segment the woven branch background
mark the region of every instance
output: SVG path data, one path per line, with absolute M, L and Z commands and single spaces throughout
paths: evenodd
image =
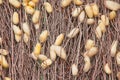
M 41 12 L 41 17 L 39 23 L 41 24 L 39 30 L 35 30 L 35 28 L 31 20 L 31 15 L 25 15 L 25 12 L 23 7 L 19 8 L 21 9 L 16 9 L 9 4 L 8 0 L 4 0 L 4 4 L 0 6 L 0 35 L 3 39 L 3 42 L 0 48 L 4 48 L 8 50 L 9 51 L 9 55 L 7 56 L 7 60 L 9 64 L 9 69 L 2 69 L 1 67 L 2 73 L 2 77 L 8 76 L 12 78 L 12 80 L 117 80 L 116 75 L 119 70 L 120 72 L 120 67 L 116 64 L 116 60 L 110 56 L 110 47 L 112 43 L 112 41 L 116 39 L 120 42 L 120 9 L 117 13 L 117 18 L 115 18 L 115 20 L 110 21 L 110 23 L 105 34 L 104 34 L 100 40 L 97 39 L 95 35 L 95 29 L 97 26 L 98 19 L 100 19 L 100 17 L 95 18 L 95 24 L 90 26 L 86 24 L 86 22 L 87 16 L 85 19 L 84 23 L 79 24 L 81 23 L 76 19 L 78 18 L 72 18 L 71 14 L 72 8 L 76 8 L 76 5 L 72 4 L 68 7 L 64 9 L 60 7 L 60 4 L 61 0 L 40 0 L 40 1 L 36 8 L 40 10 Z M 36 62 L 29 56 L 38 40 L 38 37 L 42 30 L 43 30 L 47 29 L 50 33 L 50 35 L 47 40 L 43 45 L 43 48 L 41 54 L 45 54 L 48 57 L 50 57 L 49 52 L 50 44 L 51 46 L 54 42 L 57 36 L 61 33 L 65 33 L 65 36 L 73 27 L 79 27 L 80 31 L 79 35 L 74 38 L 69 40 L 66 36 L 62 44 L 62 46 L 66 48 L 65 49 L 67 53 L 67 61 L 62 60 L 58 57 L 54 63 L 48 68 L 44 71 L 37 62 Z M 26 21 L 29 23 L 31 32 L 30 39 L 27 45 L 23 42 L 23 38 L 18 44 L 15 40 L 14 34 L 12 29 L 12 25 L 11 18 L 14 11 L 18 12 L 20 16 L 20 23 L 19 25 L 21 28 L 22 22 Z M 99 51 L 97 55 L 91 59 L 92 66 L 89 72 L 85 73 L 83 71 L 84 61 L 83 56 L 82 56 L 85 51 L 85 43 L 87 39 L 91 39 L 95 40 L 96 45 L 99 49 Z M 100 13 L 103 14 L 107 15 L 111 11 L 104 7 L 104 0 L 84 0 L 84 4 L 95 2 L 97 3 L 100 9 Z M 50 14 L 48 14 L 45 10 L 43 6 L 43 1 L 47 1 L 51 3 L 54 9 L 54 11 Z M 79 73 L 77 77 L 73 77 L 71 73 L 71 66 L 74 62 L 78 64 Z M 103 67 L 103 65 L 107 62 L 108 62 L 112 70 L 112 74 L 108 75 L 104 72 Z M 120 49 L 120 44 L 119 42 L 118 49 L 119 51 Z M 119 2 L 120 4 L 120 0 L 113 0 Z

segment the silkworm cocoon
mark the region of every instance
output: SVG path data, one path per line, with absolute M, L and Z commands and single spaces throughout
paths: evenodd
M 109 19 L 111 20 L 115 19 L 116 15 L 117 15 L 115 11 L 111 11 L 109 14 Z
M 4 49 L 0 49 L 0 54 L 4 55 L 8 55 L 9 52 L 8 51 Z
M 39 22 L 40 15 L 40 11 L 39 10 L 35 10 L 35 11 L 32 18 L 32 22 L 35 24 Z
M 101 19 L 102 21 L 106 26 L 109 25 L 109 20 L 107 16 L 103 15 L 101 15 Z
M 19 14 L 16 12 L 14 12 L 13 15 L 12 20 L 14 24 L 18 24 L 19 22 Z
M 64 48 L 63 47 L 54 45 L 53 47 L 55 52 L 57 55 L 58 56 L 64 60 L 68 59 L 67 58 L 66 52 Z
M 29 40 L 30 36 L 25 33 L 24 32 L 23 39 L 26 44 Z
M 87 56 L 84 57 L 85 64 L 83 70 L 84 72 L 88 72 L 91 67 L 91 65 L 90 58 Z
M 97 27 L 95 31 L 96 36 L 99 40 L 102 36 L 102 32 L 100 27 Z
M 28 35 L 30 35 L 30 30 L 29 26 L 27 22 L 24 22 L 22 26 L 23 31 Z
M 15 34 L 17 35 L 21 35 L 22 33 L 22 32 L 18 26 L 14 25 L 13 24 L 12 28 Z
M 92 49 L 91 48 L 95 46 L 95 42 L 93 40 L 89 39 L 88 39 L 85 45 L 85 49 L 88 50 Z
M 88 4 L 86 5 L 85 6 L 85 10 L 88 17 L 91 18 L 93 17 L 93 12 L 92 7 Z
M 75 76 L 78 74 L 78 68 L 76 64 L 72 64 L 72 75 Z
M 42 68 L 45 69 L 51 65 L 52 64 L 52 60 L 50 59 L 48 59 L 44 61 L 41 65 Z
M 3 0 L 0 0 L 0 5 L 3 4 Z
M 70 5 L 72 1 L 73 0 L 62 0 L 61 3 L 61 7 L 65 8 L 66 7 Z
M 59 35 L 58 35 L 55 41 L 54 45 L 59 45 L 57 46 L 61 45 L 62 42 L 64 38 L 64 34 L 62 33 Z
M 9 77 L 5 77 L 4 80 L 11 80 L 11 78 Z
M 92 3 L 91 6 L 93 11 L 93 15 L 96 16 L 98 16 L 99 12 L 99 8 L 97 4 L 96 3 Z
M 34 13 L 35 9 L 34 8 L 30 6 L 26 6 L 25 9 L 25 10 L 27 14 L 31 14 L 32 15 Z
M 102 22 L 101 21 L 98 25 L 98 28 L 99 26 L 101 30 L 104 34 L 106 31 L 106 27 L 104 23 Z
M 73 0 L 73 2 L 74 4 L 79 6 L 83 4 L 84 3 L 80 0 Z
M 111 56 L 114 57 L 116 55 L 118 42 L 117 40 L 114 40 L 111 46 Z
M 38 0 L 31 0 L 35 3 L 38 3 L 40 1 Z
M 35 7 L 35 3 L 33 1 L 29 1 L 28 5 L 32 7 Z
M 48 59 L 47 56 L 46 56 L 42 54 L 41 53 L 38 57 L 38 59 L 41 59 L 39 60 L 44 61 Z
M 106 0 L 105 3 L 105 7 L 111 10 L 112 10 L 116 11 L 120 9 L 120 4 L 117 2 L 109 0 Z
M 39 29 L 40 25 L 41 24 L 37 23 L 35 24 L 34 25 L 34 26 L 36 30 Z
M 120 53 L 119 51 L 116 55 L 116 60 L 118 65 L 120 66 Z
M 120 72 L 117 72 L 117 79 L 120 80 Z
M 54 10 L 53 9 L 52 5 L 48 2 L 44 2 L 44 4 L 43 4 L 47 12 L 50 13 Z
M 56 53 L 54 49 L 54 45 L 51 45 L 50 48 L 50 59 L 53 61 L 57 60 L 56 59 Z
M 34 59 L 35 60 L 37 60 L 37 58 L 33 52 L 30 54 L 30 57 Z
M 73 28 L 67 36 L 67 37 L 72 38 L 74 38 L 80 31 L 80 29 L 78 28 Z
M 72 12 L 71 15 L 72 13 L 72 17 L 77 17 L 80 13 L 81 11 L 80 6 L 79 8 L 75 8 Z
M 21 3 L 17 0 L 9 0 L 9 3 L 16 8 L 20 8 L 21 7 Z
M 33 52 L 34 53 L 36 57 L 38 57 L 41 51 L 41 44 L 38 42 L 35 46 Z
M 7 68 L 9 67 L 8 63 L 5 57 L 6 56 L 0 55 L 0 65 L 1 63 L 2 67 Z
M 20 42 L 21 41 L 21 37 L 23 36 L 15 34 L 15 38 L 16 42 Z
M 98 48 L 97 47 L 93 47 L 88 51 L 87 55 L 88 57 L 92 57 L 97 54 L 98 50 Z
M 0 45 L 1 45 L 3 41 L 1 37 L 0 38 Z
M 78 17 L 78 19 L 82 24 L 85 18 L 85 12 L 83 11 L 82 10 Z
M 111 74 L 112 72 L 107 62 L 104 66 L 104 70 L 107 74 Z
M 43 43 L 46 41 L 48 36 L 49 36 L 49 32 L 46 30 L 42 31 L 42 32 L 39 37 L 40 42 Z
M 89 18 L 88 20 L 87 18 L 87 24 L 89 24 L 90 25 L 95 23 L 95 20 L 93 18 Z

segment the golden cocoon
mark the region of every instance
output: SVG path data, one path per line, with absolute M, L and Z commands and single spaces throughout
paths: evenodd
M 55 61 L 56 59 L 56 53 L 54 49 L 54 45 L 51 45 L 50 48 L 50 57 L 52 61 Z
M 0 54 L 4 55 L 8 55 L 9 52 L 8 51 L 4 49 L 0 49 Z
M 88 20 L 87 18 L 87 24 L 90 25 L 91 25 L 95 23 L 95 20 L 93 18 L 89 18 Z
M 35 24 L 39 22 L 40 15 L 40 11 L 39 10 L 35 10 L 35 11 L 32 18 L 32 22 Z
M 38 57 L 41 51 L 41 44 L 38 42 L 35 46 L 33 52 L 34 53 L 36 57 Z
M 92 49 L 91 48 L 95 46 L 95 42 L 93 40 L 89 39 L 88 39 L 85 45 L 85 49 L 88 50 Z
M 120 66 L 120 53 L 119 51 L 116 55 L 116 60 L 118 65 Z
M 51 65 L 52 64 L 52 60 L 50 59 L 48 59 L 44 61 L 41 65 L 42 68 L 45 69 Z
M 117 15 L 115 11 L 111 11 L 109 14 L 109 19 L 111 20 L 115 19 L 116 15 Z
M 80 6 L 79 8 L 75 8 L 72 12 L 71 15 L 72 13 L 72 17 L 77 17 L 80 13 L 81 11 Z
M 104 70 L 107 74 L 111 74 L 112 72 L 107 62 L 104 66 Z
M 14 12 L 13 15 L 12 20 L 14 24 L 18 24 L 19 22 L 19 14 L 16 12 Z
M 31 0 L 35 3 L 38 3 L 40 1 L 38 0 Z
M 9 67 L 8 63 L 5 57 L 6 56 L 0 55 L 0 65 L 1 63 L 2 67 L 7 68 Z
M 3 0 L 0 0 L 0 6 L 3 2 Z
M 96 47 L 92 47 L 87 53 L 87 54 L 88 57 L 92 57 L 96 55 L 98 51 L 98 48 Z
M 43 43 L 46 41 L 48 36 L 49 36 L 49 32 L 47 30 L 43 30 L 45 31 L 42 31 L 39 37 L 40 42 Z
M 105 3 L 105 7 L 111 10 L 112 10 L 116 11 L 120 9 L 120 4 L 117 2 L 110 0 L 106 0 Z
M 29 6 L 25 6 L 25 10 L 27 14 L 31 14 L 32 15 L 34 13 L 35 9 L 33 7 Z
M 80 31 L 80 29 L 78 28 L 73 28 L 67 36 L 69 38 L 74 38 Z
M 23 36 L 15 34 L 15 38 L 16 42 L 20 42 L 21 41 L 21 37 Z
M 32 7 L 35 7 L 35 3 L 33 1 L 29 1 L 28 5 Z
M 85 18 L 85 14 L 84 10 L 82 11 L 81 12 L 78 17 L 78 19 L 82 24 Z
M 9 77 L 5 77 L 4 80 L 11 80 L 11 78 Z
M 118 42 L 119 41 L 115 40 L 112 42 L 111 48 L 110 52 L 111 50 L 111 56 L 114 57 L 115 56 L 117 52 L 117 48 Z
M 117 79 L 120 80 L 120 72 L 117 72 Z
M 103 15 L 101 15 L 101 19 L 103 23 L 107 26 L 109 25 L 109 20 L 107 16 Z
M 91 65 L 90 58 L 88 56 L 84 56 L 85 65 L 84 66 L 83 70 L 84 72 L 88 72 L 91 67 Z
M 96 16 L 98 16 L 99 12 L 99 8 L 97 4 L 96 3 L 92 3 L 91 6 L 93 11 L 93 15 Z
M 26 33 L 28 35 L 30 35 L 30 30 L 29 26 L 27 22 L 24 22 L 22 26 L 22 28 L 25 34 Z
M 45 10 L 49 13 L 50 13 L 54 10 L 53 9 L 52 5 L 48 2 L 44 2 L 44 4 L 43 4 L 45 8 Z
M 73 2 L 74 4 L 79 6 L 83 4 L 84 3 L 80 0 L 73 0 Z
M 61 7 L 65 8 L 66 7 L 70 5 L 72 1 L 73 0 L 62 0 L 61 3 Z
M 12 28 L 15 34 L 17 35 L 21 35 L 22 33 L 22 32 L 18 26 L 14 25 L 13 24 Z
M 93 12 L 92 7 L 88 4 L 86 5 L 85 6 L 85 11 L 88 17 L 91 18 L 93 17 Z
M 97 27 L 95 31 L 96 36 L 99 40 L 102 36 L 102 32 L 100 27 Z
M 37 60 L 37 58 L 33 52 L 30 54 L 30 57 L 34 59 L 35 60 Z
M 76 64 L 72 64 L 72 75 L 75 76 L 78 74 L 78 68 Z
M 47 56 L 46 56 L 42 54 L 41 53 L 38 57 L 39 60 L 44 61 L 48 59 Z
M 9 0 L 9 3 L 16 8 L 20 8 L 21 7 L 21 3 L 17 0 Z
M 26 44 L 29 40 L 30 36 L 25 33 L 24 32 L 23 39 Z
M 62 42 L 64 38 L 64 34 L 62 33 L 59 35 L 58 35 L 55 41 L 54 45 L 59 45 L 57 46 L 61 45 Z
M 104 34 L 106 32 L 106 28 L 105 24 L 101 21 L 98 25 L 98 28 L 99 26 L 101 30 Z

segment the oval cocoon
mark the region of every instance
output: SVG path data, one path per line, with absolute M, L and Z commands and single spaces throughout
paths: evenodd
M 65 8 L 65 7 L 69 6 L 72 1 L 73 0 L 62 0 L 61 3 L 61 7 Z
M 75 76 L 78 74 L 78 68 L 76 64 L 72 64 L 72 75 Z
M 79 28 L 73 28 L 67 36 L 67 37 L 72 38 L 73 38 L 80 32 Z
M 39 22 L 40 15 L 40 11 L 39 10 L 35 10 L 35 11 L 32 18 L 32 22 L 35 24 Z
M 13 15 L 12 20 L 14 24 L 18 24 L 19 22 L 19 16 L 17 12 L 14 12 Z
M 46 30 L 45 30 L 43 31 L 42 31 L 39 37 L 40 42 L 43 43 L 46 41 L 49 34 L 50 33 Z
M 44 4 L 43 4 L 47 12 L 50 13 L 54 10 L 53 9 L 52 5 L 48 2 L 44 2 Z
M 54 45 L 59 45 L 57 46 L 61 45 L 62 42 L 64 38 L 64 34 L 62 33 L 59 35 L 58 35 L 55 41 Z

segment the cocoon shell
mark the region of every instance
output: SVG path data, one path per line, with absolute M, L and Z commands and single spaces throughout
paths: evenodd
M 111 11 L 109 14 L 109 19 L 111 20 L 115 19 L 115 18 L 117 15 L 115 11 Z
M 88 20 L 87 18 L 87 24 L 91 25 L 95 23 L 95 20 L 93 18 L 89 18 Z
M 0 55 L 0 64 L 1 64 L 3 68 L 8 68 L 9 66 L 7 61 L 5 57 L 6 56 Z
M 93 17 L 93 12 L 92 7 L 88 4 L 86 5 L 85 6 L 85 10 L 88 17 L 91 18 Z
M 96 36 L 99 40 L 102 36 L 102 32 L 100 27 L 97 27 L 95 31 Z
M 98 48 L 96 47 L 92 47 L 87 53 L 87 54 L 88 57 L 92 57 L 97 54 L 98 50 Z
M 101 15 L 101 19 L 103 23 L 107 26 L 109 25 L 109 20 L 107 16 L 103 15 Z
M 99 26 L 101 30 L 104 34 L 106 32 L 106 28 L 105 24 L 101 21 L 98 25 L 98 28 Z
M 38 57 L 41 51 L 41 44 L 38 42 L 35 46 L 33 52 L 36 57 Z
M 52 5 L 48 2 L 44 2 L 44 4 L 43 4 L 45 8 L 45 10 L 49 13 L 50 13 L 54 10 L 53 9 Z
M 83 70 L 84 72 L 88 72 L 91 67 L 91 65 L 90 58 L 88 56 L 84 56 L 85 65 L 84 66 Z
M 73 0 L 73 2 L 74 4 L 79 6 L 83 4 L 84 3 L 80 0 Z
M 93 11 L 93 15 L 96 16 L 100 15 L 99 14 L 99 8 L 97 4 L 96 3 L 92 3 L 91 6 Z
M 46 56 L 42 54 L 41 53 L 38 57 L 38 59 L 41 59 L 39 60 L 44 61 L 48 59 L 47 56 Z
M 33 7 L 29 6 L 25 6 L 25 10 L 27 14 L 31 14 L 32 15 L 34 13 L 35 9 Z
M 79 28 L 73 28 L 67 36 L 69 38 L 73 38 L 80 32 Z
M 56 53 L 54 49 L 54 45 L 51 45 L 50 48 L 50 57 L 52 61 L 55 61 L 56 59 Z
M 85 45 L 85 49 L 88 50 L 92 49 L 91 48 L 95 46 L 95 42 L 93 40 L 89 39 L 88 39 Z
M 32 20 L 33 23 L 35 24 L 39 22 L 40 12 L 39 10 L 36 10 L 33 15 Z
M 4 55 L 8 55 L 9 52 L 8 51 L 4 49 L 0 49 L 0 54 Z
M 28 35 L 30 35 L 30 30 L 29 26 L 27 22 L 24 22 L 22 28 L 24 32 Z
M 78 17 L 78 19 L 82 24 L 85 18 L 85 12 L 83 11 L 82 10 Z
M 81 10 L 80 8 L 76 8 L 72 11 L 71 15 L 72 13 L 72 17 L 76 17 L 80 14 Z
M 72 75 L 75 76 L 78 74 L 78 68 L 76 64 L 72 64 Z
M 13 24 L 12 28 L 15 34 L 20 35 L 22 34 L 22 32 L 18 26 L 14 25 Z
M 9 0 L 9 3 L 16 8 L 20 8 L 21 7 L 21 3 L 17 0 Z
M 23 36 L 15 34 L 15 38 L 16 42 L 20 42 L 21 41 L 21 37 Z
M 114 57 L 115 56 L 117 52 L 117 48 L 118 42 L 117 40 L 114 40 L 111 46 L 111 56 Z
M 37 58 L 33 52 L 30 54 L 30 57 L 34 59 L 35 60 L 37 60 Z
M 19 14 L 16 12 L 14 12 L 13 15 L 12 20 L 14 24 L 18 24 L 19 22 Z
M 42 32 L 39 37 L 40 42 L 43 43 L 46 41 L 48 36 L 49 36 L 49 32 L 46 30 L 42 31 Z
M 45 69 L 51 65 L 52 64 L 52 60 L 50 59 L 48 59 L 44 61 L 41 65 L 42 68 Z
M 31 1 L 29 1 L 28 5 L 32 7 L 35 7 L 35 2 Z
M 104 66 L 104 70 L 107 74 L 111 74 L 112 72 L 107 62 Z
M 66 7 L 70 5 L 72 1 L 73 0 L 62 0 L 61 3 L 61 7 L 65 8 Z
M 25 33 L 24 32 L 23 39 L 25 43 L 28 43 L 30 36 Z
M 61 45 L 62 42 L 64 38 L 64 34 L 62 33 L 59 35 L 58 35 L 55 41 L 54 45 L 59 45 L 57 46 Z

